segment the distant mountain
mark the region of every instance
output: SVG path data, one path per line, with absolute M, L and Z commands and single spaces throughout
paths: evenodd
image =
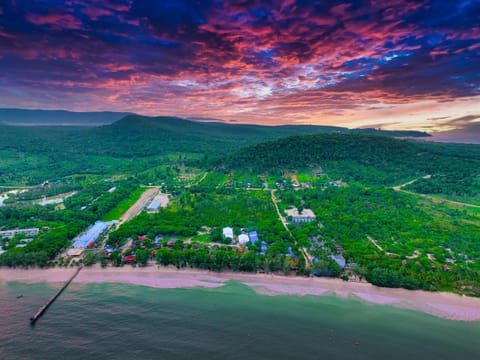
M 429 133 L 419 131 L 407 130 L 383 130 L 372 128 L 360 128 L 358 129 L 352 129 L 351 132 L 354 133 L 362 134 L 381 135 L 393 137 L 408 138 L 421 138 L 432 137 Z
M 193 131 L 199 134 L 240 137 L 245 136 L 259 136 L 263 139 L 273 139 L 284 136 L 329 132 L 377 134 L 396 137 L 426 137 L 431 136 L 425 132 L 411 131 L 388 131 L 369 128 L 355 129 L 333 126 L 298 125 L 269 126 L 225 123 L 218 119 L 202 118 L 193 118 L 189 120 L 173 117 L 160 116 L 156 118 L 121 112 L 75 112 L 60 110 L 0 109 L 0 124 L 14 126 L 84 126 L 93 127 L 105 125 L 112 125 L 112 129 L 127 128 L 137 133 L 144 131 L 160 131 L 167 130 L 175 132 Z
M 443 132 L 437 132 L 432 134 L 433 136 L 428 140 L 440 142 L 462 143 L 471 144 L 480 144 L 480 123 L 472 123 L 462 128 Z
M 97 126 L 114 123 L 129 114 L 131 113 L 115 112 L 75 112 L 60 110 L 38 110 L 16 109 L 0 109 L 0 124 L 16 126 Z
M 353 133 L 366 131 L 365 129 L 357 130 L 351 130 L 346 128 L 330 126 L 298 125 L 269 126 L 225 123 L 215 122 L 201 122 L 172 117 L 150 117 L 135 115 L 130 115 L 112 124 L 95 128 L 89 130 L 87 140 L 91 145 L 91 149 L 95 149 L 101 153 L 118 156 L 123 156 L 128 154 L 139 156 L 152 155 L 167 151 L 180 151 L 210 154 L 215 153 L 223 153 L 253 144 L 295 135 L 303 135 L 323 133 Z M 412 132 L 396 132 L 377 131 L 372 129 L 367 131 L 384 135 L 397 136 L 411 136 Z M 429 134 L 413 132 L 417 136 L 426 136 Z

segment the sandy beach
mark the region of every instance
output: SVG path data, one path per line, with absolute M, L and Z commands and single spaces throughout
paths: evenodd
M 218 273 L 193 269 L 179 270 L 173 268 L 150 266 L 145 268 L 126 266 L 118 268 L 110 268 L 103 269 L 98 266 L 84 268 L 76 278 L 74 283 L 123 283 L 161 288 L 221 287 L 226 282 L 231 280 L 238 281 L 253 288 L 257 293 L 273 296 L 278 295 L 312 295 L 316 296 L 333 295 L 343 298 L 353 298 L 376 304 L 388 305 L 417 310 L 436 316 L 453 320 L 470 321 L 480 321 L 480 298 L 467 297 L 449 293 L 417 291 L 398 289 L 380 288 L 364 282 L 345 282 L 339 279 L 291 277 L 277 275 L 236 273 L 230 272 Z M 31 269 L 27 270 L 19 269 L 0 268 L 0 284 L 10 281 L 17 281 L 30 283 L 43 282 L 55 283 L 66 281 L 74 272 L 76 268 Z

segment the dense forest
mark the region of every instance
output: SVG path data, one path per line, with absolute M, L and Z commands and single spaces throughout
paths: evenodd
M 242 125 L 218 123 L 204 123 L 169 117 L 152 118 L 135 115 L 130 115 L 112 124 L 96 127 L 71 127 L 40 126 L 36 127 L 0 125 L 0 154 L 3 160 L 0 166 L 0 185 L 35 185 L 49 179 L 53 179 L 78 173 L 111 174 L 116 171 L 133 174 L 153 165 L 172 164 L 171 155 L 181 153 L 194 160 L 201 158 L 223 155 L 227 152 L 237 150 L 245 146 L 291 135 L 302 134 L 342 132 L 357 131 L 343 128 L 319 126 L 277 126 L 273 127 L 253 125 Z M 406 134 L 399 132 L 381 132 L 393 136 L 401 136 Z M 427 135 L 422 133 L 413 133 L 418 136 Z
M 318 134 L 305 136 L 295 136 L 250 146 L 235 153 L 220 162 L 219 166 L 225 166 L 229 169 L 248 171 L 252 173 L 275 175 L 310 168 L 321 168 L 333 177 L 340 179 L 348 183 L 360 183 L 366 185 L 394 185 L 430 174 L 430 179 L 422 179 L 410 185 L 412 190 L 429 194 L 440 194 L 473 198 L 480 198 L 480 146 L 471 145 L 468 155 L 463 145 L 423 143 L 389 138 L 381 136 L 342 134 Z

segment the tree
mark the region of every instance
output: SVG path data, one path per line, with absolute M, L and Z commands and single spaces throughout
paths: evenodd
M 147 265 L 150 255 L 150 251 L 146 249 L 141 249 L 137 250 L 135 255 L 136 261 L 139 264 L 143 266 Z

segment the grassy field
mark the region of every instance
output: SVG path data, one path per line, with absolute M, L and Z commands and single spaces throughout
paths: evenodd
M 145 190 L 145 188 L 139 188 L 134 191 L 126 198 L 121 201 L 116 207 L 111 210 L 104 216 L 102 218 L 103 221 L 107 221 L 118 220 L 140 197 Z

